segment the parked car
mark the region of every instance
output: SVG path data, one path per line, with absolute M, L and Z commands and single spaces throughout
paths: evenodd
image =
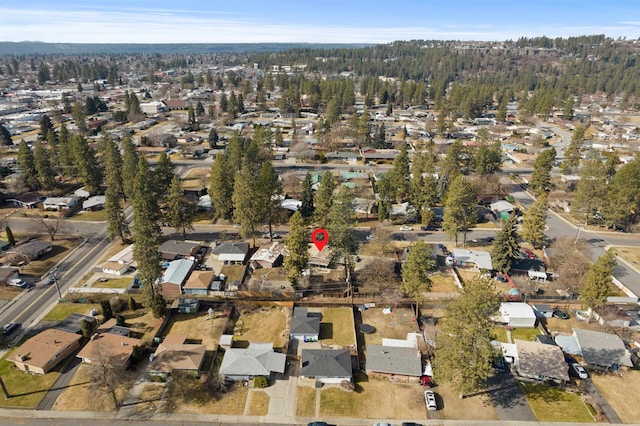
M 532 251 L 528 249 L 524 249 L 523 251 L 529 259 L 535 259 L 538 257 Z
M 328 424 L 326 422 L 322 421 L 313 421 L 315 422 L 310 422 L 306 425 L 309 426 L 327 426 Z
M 564 320 L 568 320 L 570 317 L 568 313 L 564 311 L 560 310 L 554 310 L 552 314 L 553 317 L 559 318 Z
M 571 364 L 571 368 L 576 375 L 581 379 L 586 379 L 589 377 L 587 372 L 586 371 L 579 363 L 575 362 Z
M 426 405 L 429 411 L 433 411 L 437 410 L 437 405 L 436 401 L 435 394 L 434 392 L 430 390 L 426 390 L 424 393 Z
M 17 328 L 17 324 L 12 322 L 10 323 L 4 324 L 2 327 L 2 333 L 3 335 L 7 335 L 9 334 Z
M 406 226 L 402 226 L 401 228 L 400 226 L 400 231 L 412 231 L 413 229 L 412 227 Z
M 496 280 L 500 282 L 501 282 L 505 283 L 509 281 L 503 276 L 501 275 L 497 275 L 493 278 Z
M 9 280 L 8 285 L 11 286 L 23 288 L 25 288 L 29 285 L 24 280 L 17 278 Z

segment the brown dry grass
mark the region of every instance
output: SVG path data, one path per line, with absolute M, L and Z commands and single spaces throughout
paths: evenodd
M 421 386 L 413 384 L 392 384 L 386 380 L 374 379 L 362 382 L 357 382 L 355 391 L 345 391 L 339 388 L 329 388 L 321 391 L 320 412 L 320 417 L 348 417 L 364 419 L 369 418 L 404 418 L 408 417 L 426 419 L 426 410 Z
M 146 345 L 150 345 L 155 334 L 162 323 L 162 318 L 154 318 L 150 311 L 139 309 L 134 311 L 127 311 L 123 313 L 126 325 L 130 328 L 133 333 L 141 336 L 141 344 Z
M 98 263 L 99 264 L 106 262 L 107 260 L 113 256 L 127 247 L 128 247 L 128 244 L 121 244 L 120 240 L 117 240 L 109 246 L 109 248 L 105 253 L 104 255 Z
M 269 395 L 266 392 L 262 391 L 253 390 L 250 394 L 250 400 L 247 414 L 250 416 L 264 416 L 268 414 L 269 403 L 270 399 Z
M 116 410 L 110 396 L 106 394 L 98 392 L 90 388 L 90 372 L 93 367 L 86 365 L 81 365 L 70 381 L 67 387 L 58 398 L 53 406 L 53 410 L 62 411 L 96 411 L 107 412 Z M 119 376 L 122 380 L 121 385 L 117 393 L 120 400 L 123 400 L 136 377 L 136 373 L 131 371 L 122 371 Z
M 362 312 L 362 319 L 363 323 L 369 324 L 374 326 L 376 330 L 373 334 L 369 334 L 365 336 L 366 343 L 381 344 L 382 338 L 405 339 L 408 333 L 413 332 L 420 332 L 412 310 L 408 308 L 393 308 L 390 314 L 383 314 L 383 307 L 378 308 L 368 309 Z
M 169 334 L 174 334 L 185 335 L 189 340 L 196 341 L 201 341 L 201 343 L 206 345 L 206 350 L 215 350 L 218 345 L 220 336 L 221 336 L 227 321 L 226 317 L 219 315 L 212 320 L 206 318 L 208 314 L 205 312 L 200 312 L 196 314 L 176 314 L 172 315 L 170 322 L 163 332 L 163 337 Z
M 296 411 L 296 416 L 301 417 L 315 417 L 316 413 L 315 412 L 316 390 L 315 388 L 307 386 L 298 386 L 297 390 Z
M 311 312 L 316 311 L 322 313 L 320 339 L 322 339 L 323 343 L 328 345 L 344 347 L 343 346 L 356 345 L 354 332 L 355 327 L 352 309 L 347 307 L 337 307 L 335 308 L 310 309 Z
M 632 370 L 619 374 L 608 373 L 606 374 L 592 374 L 591 379 L 601 393 L 609 403 L 624 423 L 640 423 L 640 410 L 638 410 L 637 399 L 640 392 L 640 371 L 636 370 Z
M 637 267 L 640 267 L 640 247 L 620 246 L 614 246 L 613 248 L 617 255 L 630 263 L 631 263 Z
M 288 341 L 287 323 L 288 325 L 288 309 L 281 307 L 257 307 L 250 310 L 242 310 L 241 316 L 236 323 L 236 334 L 234 339 L 249 342 L 272 342 L 275 348 L 285 348 Z
M 560 305 L 559 308 L 569 313 L 571 319 L 563 320 L 555 317 L 546 319 L 546 323 L 547 327 L 550 332 L 558 332 L 564 334 L 570 334 L 573 332 L 572 328 L 578 328 L 604 332 L 605 330 L 600 324 L 595 321 L 589 323 L 576 319 L 574 310 L 579 306 L 573 305 L 573 309 Z
M 445 273 L 438 272 L 438 273 L 431 275 L 432 284 L 431 293 L 453 293 L 459 291 L 459 289 L 455 283 L 454 278 L 449 272 Z
M 176 404 L 176 409 L 172 412 L 183 414 L 214 414 L 237 415 L 243 415 L 248 393 L 248 388 L 243 386 L 235 386 L 230 392 L 225 394 L 219 400 L 209 399 L 205 404 L 199 404 L 189 400 L 183 400 Z
M 437 397 L 438 407 L 444 419 L 453 420 L 486 420 L 484 421 L 498 420 L 497 414 L 492 404 L 490 397 L 485 394 L 468 397 L 460 399 L 458 394 L 446 383 L 441 383 L 434 390 L 438 396 Z

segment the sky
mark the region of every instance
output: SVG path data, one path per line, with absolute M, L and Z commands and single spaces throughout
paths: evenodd
M 537 36 L 560 37 L 601 34 L 616 38 L 636 39 L 640 37 L 640 1 L 636 0 L 421 0 L 341 0 L 228 0 L 190 1 L 110 0 L 94 1 L 72 0 L 2 0 L 0 4 L 0 41 L 32 41 L 78 43 L 250 43 L 283 42 L 328 43 L 384 43 L 400 40 L 420 39 L 497 41 Z

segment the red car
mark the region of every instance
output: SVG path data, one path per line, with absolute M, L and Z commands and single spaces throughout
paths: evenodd
M 537 259 L 537 256 L 532 251 L 528 249 L 524 249 L 523 251 L 524 251 L 529 259 Z

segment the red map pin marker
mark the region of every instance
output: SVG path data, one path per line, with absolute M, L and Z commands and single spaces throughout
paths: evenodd
M 315 245 L 318 250 L 322 251 L 324 247 L 325 247 L 329 240 L 329 234 L 325 229 L 321 228 L 317 228 L 312 232 L 311 237 L 312 241 Z

